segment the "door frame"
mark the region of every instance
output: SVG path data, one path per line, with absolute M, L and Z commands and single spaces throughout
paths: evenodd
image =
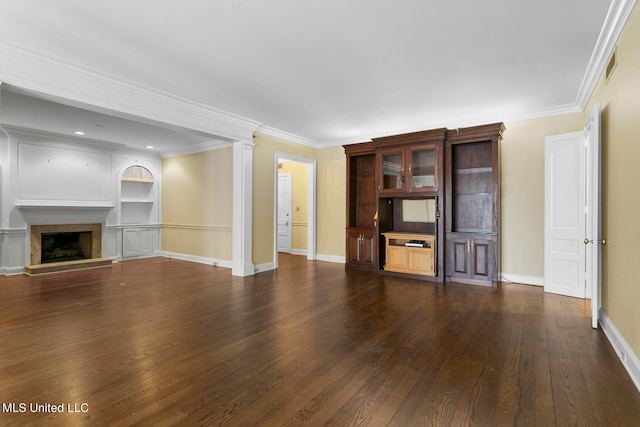
M 597 329 L 600 316 L 602 279 L 601 274 L 601 257 L 602 247 L 605 243 L 601 225 L 602 221 L 601 178 L 601 147 L 602 143 L 601 128 L 601 104 L 597 103 L 592 107 L 584 126 L 585 139 L 587 146 L 587 171 L 586 176 L 587 218 L 585 239 L 584 243 L 587 247 L 587 269 L 586 273 L 587 291 L 591 298 L 592 314 L 592 328 Z
M 278 164 L 280 160 L 286 160 L 306 164 L 308 173 L 308 203 L 307 208 L 308 216 L 307 239 L 307 260 L 316 260 L 317 255 L 316 250 L 316 233 L 317 223 L 316 200 L 317 189 L 316 176 L 316 160 L 276 151 L 274 157 L 274 220 L 273 231 L 274 235 L 273 250 L 274 268 L 278 268 L 277 233 L 278 175 Z

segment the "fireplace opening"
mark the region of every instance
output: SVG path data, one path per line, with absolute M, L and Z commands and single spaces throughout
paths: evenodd
M 92 258 L 91 250 L 92 244 L 92 231 L 84 232 L 64 232 L 42 233 L 41 238 L 41 263 L 47 263 L 82 260 Z

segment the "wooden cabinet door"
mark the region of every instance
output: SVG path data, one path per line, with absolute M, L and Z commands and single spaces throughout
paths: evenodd
M 378 163 L 378 188 L 380 194 L 397 194 L 405 192 L 405 157 L 403 148 L 391 148 L 378 151 L 377 155 Z
M 466 238 L 452 238 L 450 246 L 449 257 L 451 277 L 469 278 L 469 240 Z
M 138 232 L 138 245 L 139 255 L 147 255 L 153 253 L 153 237 L 152 230 L 148 229 L 140 229 Z
M 493 252 L 493 242 L 489 239 L 480 238 L 470 239 L 470 267 L 469 271 L 471 279 L 487 281 L 491 281 L 493 274 L 492 264 Z
M 378 186 L 380 194 L 392 194 L 433 192 L 438 191 L 439 171 L 439 165 L 442 161 L 438 144 L 423 144 L 417 146 L 382 149 L 378 153 Z
M 412 193 L 438 190 L 438 177 L 440 158 L 440 153 L 438 145 L 434 144 L 428 144 L 415 147 L 408 148 L 406 154 L 406 161 L 407 165 L 406 176 L 406 191 Z
M 363 233 L 361 237 L 360 259 L 360 263 L 368 267 L 373 268 L 375 263 L 375 239 L 373 233 Z
M 376 264 L 375 237 L 375 230 L 349 229 L 347 233 L 347 258 L 348 266 L 357 268 L 374 269 Z
M 123 258 L 129 257 L 136 256 L 139 254 L 139 246 L 138 229 L 123 229 L 122 235 L 123 241 Z
M 463 279 L 472 283 L 479 283 L 483 282 L 490 283 L 495 280 L 496 260 L 494 256 L 496 240 L 494 236 L 487 236 L 468 234 L 452 237 L 449 241 L 449 269 L 451 278 Z

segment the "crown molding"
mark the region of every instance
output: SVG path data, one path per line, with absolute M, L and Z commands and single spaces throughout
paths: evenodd
M 289 133 L 269 126 L 261 125 L 255 132 L 274 137 L 302 145 L 308 146 L 314 148 L 319 148 L 318 143 L 310 139 L 295 134 Z
M 231 147 L 234 145 L 230 142 L 214 140 L 185 147 L 180 149 L 172 150 L 167 150 L 159 152 L 161 158 L 177 157 L 177 156 L 193 154 L 209 151 L 225 148 Z
M 244 140 L 252 138 L 253 132 L 261 126 L 260 122 L 222 111 L 203 104 L 197 103 L 62 59 L 15 42 L 0 38 L 0 81 L 27 92 L 55 98 L 93 110 L 129 118 L 133 117 L 158 123 L 164 123 L 209 134 L 230 140 Z
M 53 132 L 29 128 L 25 128 L 8 124 L 0 123 L 0 129 L 8 135 L 17 138 L 25 138 L 30 142 L 35 139 L 40 140 L 44 139 L 48 141 L 53 141 L 75 145 L 79 145 L 85 148 L 98 148 L 113 151 L 127 150 L 132 151 L 142 151 L 132 149 L 125 144 L 78 136 L 65 135 Z
M 510 115 L 506 115 L 500 120 L 496 119 L 487 122 L 497 121 L 501 121 L 505 122 L 514 121 L 531 120 L 573 114 L 582 113 L 584 109 L 575 104 L 566 104 L 535 110 L 527 112 Z
M 576 98 L 576 104 L 583 112 L 587 104 L 611 55 L 635 5 L 638 0 L 613 0 L 606 17 L 601 31 L 592 54 Z
M 318 143 L 318 148 L 326 148 L 365 142 L 368 142 L 375 138 L 414 132 L 426 129 L 439 128 L 444 127 L 452 129 L 477 126 L 489 123 L 507 122 L 538 119 L 563 115 L 580 113 L 584 110 L 574 104 L 565 104 L 531 111 L 523 113 L 507 114 L 482 115 L 468 117 L 461 119 L 453 119 L 446 122 L 428 123 L 418 129 L 393 129 L 373 135 L 374 134 L 365 134 L 344 139 L 323 141 Z

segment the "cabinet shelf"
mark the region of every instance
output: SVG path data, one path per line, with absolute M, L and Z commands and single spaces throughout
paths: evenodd
M 436 239 L 434 235 L 400 232 L 387 232 L 382 234 L 385 236 L 386 260 L 384 270 L 388 271 L 431 276 L 435 276 L 435 247 Z M 420 241 L 423 246 L 413 246 L 412 243 L 416 244 Z
M 462 168 L 458 168 L 454 169 L 454 173 L 458 174 L 485 173 L 492 173 L 493 169 L 490 165 L 486 167 L 480 167 Z
M 120 212 L 119 224 L 144 225 L 157 221 L 157 209 L 156 205 L 157 189 L 153 175 L 149 170 L 142 166 L 138 165 L 134 165 L 127 168 L 122 174 L 120 184 L 120 198 L 119 202 Z
M 151 178 L 140 178 L 126 177 L 122 177 L 122 181 L 125 182 L 131 182 L 147 184 L 153 184 L 155 179 Z
M 446 274 L 453 281 L 477 284 L 490 284 L 497 281 L 499 269 L 500 191 L 500 141 L 505 127 L 500 123 L 462 129 L 454 134 L 450 133 L 446 156 L 447 160 L 445 167 L 451 171 L 447 183 L 447 197 Z

